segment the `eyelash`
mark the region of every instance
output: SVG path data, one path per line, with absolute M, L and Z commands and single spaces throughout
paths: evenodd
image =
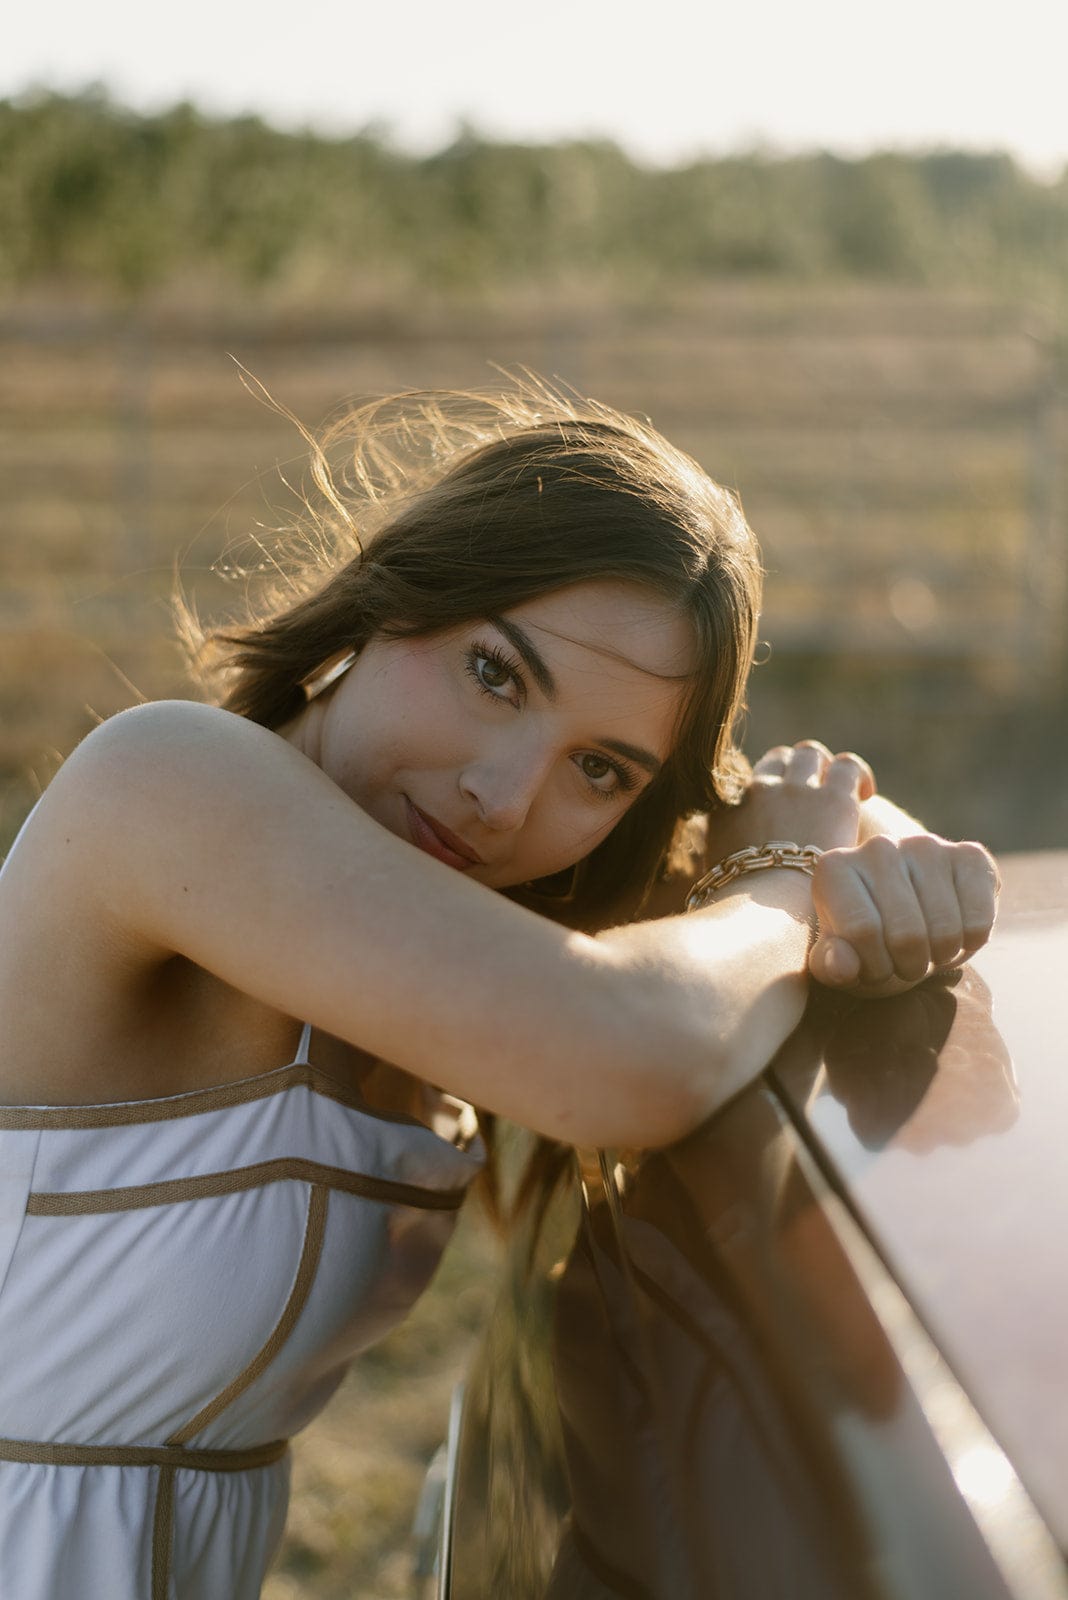
M 493 701 L 514 704 L 506 696 L 485 683 L 479 671 L 479 661 L 486 661 L 509 675 L 516 688 L 520 705 L 526 697 L 526 686 L 520 664 L 504 652 L 500 647 L 484 641 L 475 641 L 466 653 L 465 669 L 479 691 Z M 597 752 L 591 751 L 583 754 L 592 754 L 607 762 L 609 770 L 617 781 L 611 789 L 604 789 L 593 779 L 584 774 L 590 794 L 602 800 L 611 801 L 634 790 L 639 782 L 637 775 L 627 766 Z
M 593 795 L 605 801 L 612 801 L 633 791 L 637 786 L 638 780 L 630 770 L 615 761 L 605 757 L 608 762 L 609 770 L 615 775 L 616 783 L 611 789 L 603 789 L 585 774 L 587 782 Z
M 475 641 L 466 654 L 465 663 L 466 670 L 480 692 L 496 702 L 512 703 L 506 696 L 484 682 L 479 671 L 479 661 L 486 661 L 508 674 L 516 686 L 520 703 L 526 697 L 526 688 L 519 663 L 505 654 L 500 648 L 489 643 Z

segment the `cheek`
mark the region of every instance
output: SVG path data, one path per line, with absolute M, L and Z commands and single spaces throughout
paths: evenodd
M 557 807 L 548 805 L 529 837 L 530 852 L 545 862 L 534 875 L 538 876 L 564 869 L 589 854 L 609 835 L 625 813 L 613 812 L 607 817 L 589 803 L 576 803 L 572 800 Z
M 384 667 L 380 723 L 384 743 L 400 764 L 451 764 L 462 756 L 468 717 L 465 695 L 468 685 L 449 670 L 439 647 L 406 649 Z

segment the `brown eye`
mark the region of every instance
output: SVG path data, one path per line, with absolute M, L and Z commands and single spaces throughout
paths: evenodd
M 587 753 L 581 757 L 581 767 L 585 776 L 592 780 L 599 780 L 609 775 L 614 770 L 613 765 L 607 758 L 595 753 Z
M 477 661 L 477 671 L 480 682 L 486 687 L 494 690 L 506 687 L 513 677 L 512 671 L 502 662 L 492 657 L 478 656 Z
M 476 641 L 464 654 L 464 668 L 481 693 L 494 701 L 509 705 L 517 711 L 525 701 L 525 688 L 520 666 L 490 644 Z
M 575 754 L 572 759 L 589 786 L 589 792 L 606 801 L 618 799 L 637 789 L 639 779 L 630 769 L 598 752 L 588 751 Z

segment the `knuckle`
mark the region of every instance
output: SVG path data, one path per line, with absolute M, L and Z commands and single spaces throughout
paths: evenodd
M 838 846 L 824 850 L 814 866 L 814 880 L 817 885 L 832 890 L 853 874 L 853 859 L 855 855 L 855 847 Z
M 900 854 L 897 844 L 885 835 L 875 835 L 856 848 L 867 861 L 882 865 L 898 859 Z
M 836 931 L 851 944 L 869 945 L 880 930 L 877 918 L 861 910 L 846 911 L 836 922 Z
M 989 937 L 993 923 L 993 918 L 965 919 L 961 932 L 959 948 L 974 950 L 982 946 Z
M 925 974 L 931 962 L 931 953 L 926 940 L 911 938 L 900 940 L 890 938 L 886 941 L 890 960 L 897 975 L 907 979 L 917 979 Z
M 947 916 L 932 918 L 929 931 L 932 942 L 944 943 L 953 940 L 960 941 L 963 931 L 963 925 L 961 917 Z
M 967 937 L 966 930 L 959 924 L 954 928 L 946 928 L 938 932 L 932 932 L 930 942 L 932 958 L 937 962 L 945 962 L 951 960 L 965 944 Z
M 975 841 L 965 841 L 955 847 L 957 869 L 983 877 L 1000 888 L 1000 875 L 994 858 L 987 849 Z
M 897 948 L 904 949 L 927 947 L 927 937 L 923 928 L 914 918 L 905 914 L 887 915 L 884 921 L 884 934 L 887 940 Z
M 909 859 L 918 863 L 927 864 L 943 858 L 946 850 L 945 842 L 936 836 L 928 833 L 923 833 L 909 836 L 901 842 L 902 849 Z
M 862 978 L 866 983 L 877 984 L 884 983 L 895 975 L 894 963 L 884 949 L 870 954 L 863 960 L 862 971 Z
M 834 766 L 840 768 L 850 768 L 862 775 L 869 775 L 871 771 L 870 767 L 862 758 L 851 752 L 838 752 L 831 757 L 831 761 Z

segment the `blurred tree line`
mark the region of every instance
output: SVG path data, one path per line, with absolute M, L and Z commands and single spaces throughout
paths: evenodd
M 609 141 L 583 141 L 535 146 L 490 142 L 467 130 L 441 152 L 423 158 L 401 152 L 373 128 L 343 140 L 276 130 L 254 116 L 217 121 L 185 103 L 156 115 L 135 114 L 95 89 L 74 97 L 42 92 L 0 102 L 0 288 L 52 282 L 128 292 L 199 281 L 243 288 L 277 286 L 311 293 L 345 283 L 453 287 L 506 283 L 664 285 L 714 277 L 861 278 L 1061 296 L 1068 282 L 1068 168 L 1056 182 L 1041 182 L 1000 153 L 883 153 L 851 161 L 822 152 L 789 157 L 755 153 L 701 161 L 666 171 L 637 165 Z

